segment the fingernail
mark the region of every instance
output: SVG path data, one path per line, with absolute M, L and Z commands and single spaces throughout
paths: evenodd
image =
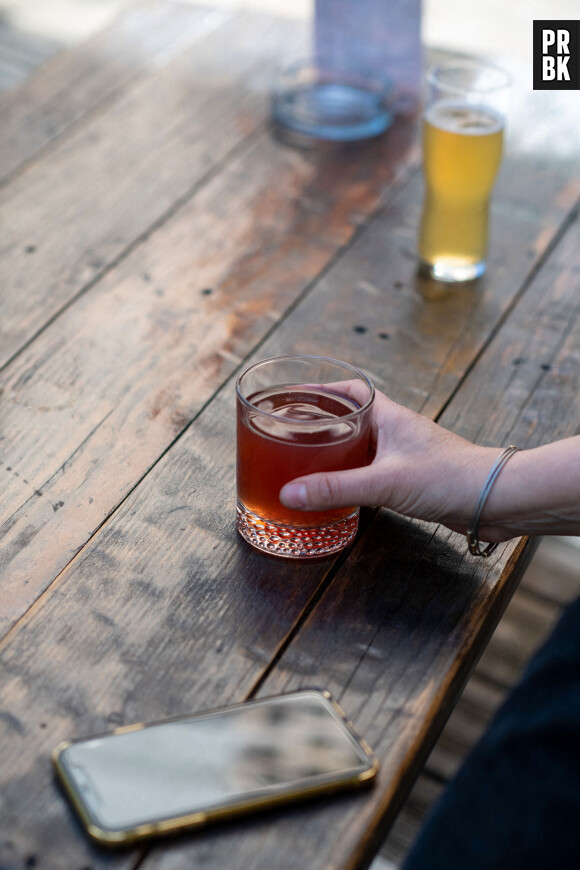
M 307 494 L 305 484 L 288 484 L 283 487 L 280 493 L 280 499 L 288 508 L 300 509 L 306 507 L 307 503 Z

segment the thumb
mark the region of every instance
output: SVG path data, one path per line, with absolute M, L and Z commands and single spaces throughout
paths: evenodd
M 368 505 L 372 506 L 381 504 L 380 488 L 376 470 L 369 466 L 342 471 L 318 473 L 298 478 L 288 483 L 281 489 L 279 499 L 287 508 L 302 510 L 315 510 L 352 506 Z

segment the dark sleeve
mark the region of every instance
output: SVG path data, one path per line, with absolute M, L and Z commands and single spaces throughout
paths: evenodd
M 555 870 L 578 870 L 580 866 L 580 602 L 579 598 L 566 609 L 550 637 L 531 660 L 522 677 L 428 817 L 403 866 L 403 870 Z

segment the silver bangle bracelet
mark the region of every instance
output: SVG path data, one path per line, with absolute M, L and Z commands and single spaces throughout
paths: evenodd
M 485 549 L 481 549 L 479 538 L 479 523 L 484 506 L 492 488 L 501 470 L 505 464 L 520 448 L 510 444 L 501 454 L 493 466 L 481 492 L 472 517 L 466 536 L 469 551 L 473 556 L 487 557 L 496 549 L 497 543 L 488 544 Z

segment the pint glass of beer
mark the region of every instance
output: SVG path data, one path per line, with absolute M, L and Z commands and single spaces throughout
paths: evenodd
M 420 273 L 443 282 L 469 281 L 479 277 L 485 272 L 488 232 L 488 213 L 490 196 L 501 161 L 505 112 L 510 78 L 501 68 L 473 60 L 448 63 L 432 68 L 427 75 L 427 91 L 423 128 L 423 162 L 426 187 L 418 246 Z
M 371 461 L 371 414 L 375 391 L 367 376 L 347 363 L 319 356 L 295 355 L 262 360 L 249 367 L 238 380 L 236 386 L 237 416 L 237 527 L 242 537 L 255 547 L 269 554 L 291 558 L 303 558 L 323 556 L 340 551 L 353 540 L 358 528 L 359 507 L 355 506 L 323 511 L 300 511 L 287 508 L 278 500 L 281 487 L 297 477 L 317 472 L 343 470 L 366 465 Z

